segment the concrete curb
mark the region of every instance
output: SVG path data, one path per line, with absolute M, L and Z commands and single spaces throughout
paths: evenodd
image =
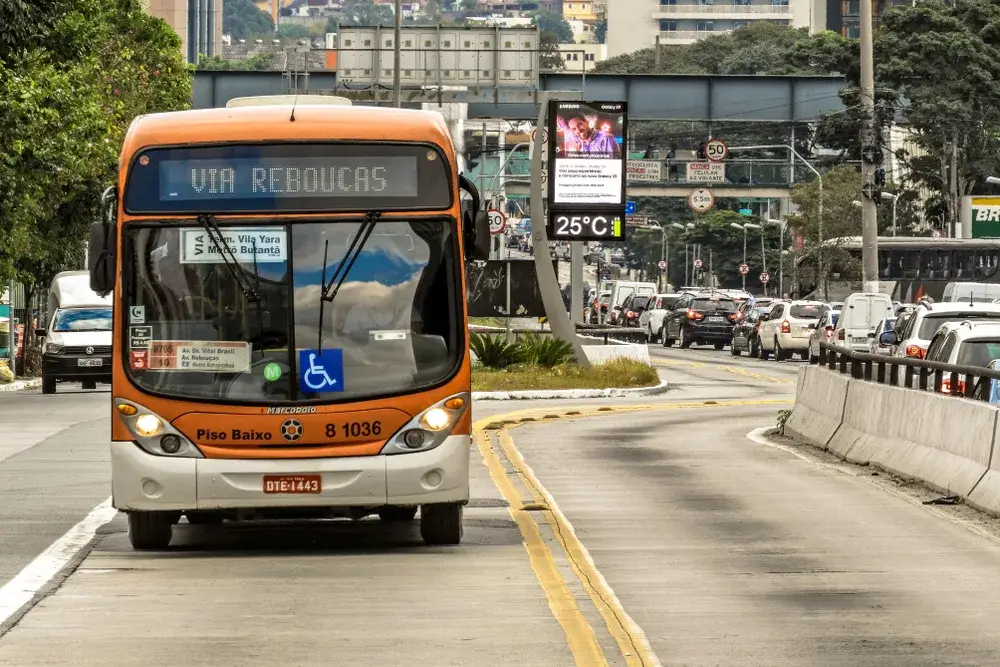
M 663 394 L 669 390 L 669 383 L 664 379 L 657 385 L 648 387 L 632 388 L 546 390 L 526 390 L 506 392 L 472 392 L 472 400 L 490 400 L 569 399 L 608 398 L 651 396 Z
M 37 388 L 41 386 L 41 381 L 40 377 L 35 379 L 25 380 L 15 380 L 14 382 L 6 384 L 0 384 L 0 392 L 11 392 L 29 389 Z

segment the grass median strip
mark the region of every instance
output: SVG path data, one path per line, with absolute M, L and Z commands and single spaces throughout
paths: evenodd
M 516 364 L 503 369 L 493 369 L 474 366 L 472 374 L 473 391 L 561 390 L 578 389 L 631 388 L 656 386 L 660 381 L 655 369 L 647 364 L 629 359 L 614 359 L 601 364 L 594 364 L 589 370 L 573 363 L 561 364 L 550 368 L 531 364 Z

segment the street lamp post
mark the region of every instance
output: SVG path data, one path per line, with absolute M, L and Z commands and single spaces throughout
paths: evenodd
M 827 289 L 827 282 L 823 277 L 823 255 L 821 247 L 823 240 L 823 223 L 824 201 L 823 179 L 821 173 L 795 150 L 793 145 L 789 144 L 787 145 L 764 145 L 737 147 L 728 147 L 729 152 L 744 150 L 765 149 L 787 149 L 792 156 L 796 157 L 817 177 L 819 189 L 818 210 L 818 238 L 817 242 L 818 252 L 818 274 L 823 285 L 824 289 L 824 298 L 828 298 Z
M 897 193 L 881 192 L 881 198 L 887 200 L 892 199 L 892 223 L 891 228 L 893 237 L 897 236 L 897 205 L 898 199 L 901 193 Z
M 769 219 L 765 222 L 778 225 L 779 229 L 779 295 L 784 295 L 783 282 L 784 247 L 783 236 L 786 222 L 782 219 Z
M 760 229 L 760 226 L 752 223 L 747 223 L 741 224 L 733 222 L 729 224 L 733 228 L 738 229 L 743 231 L 743 264 L 746 264 L 747 260 L 747 229 Z M 741 273 L 742 281 L 742 289 L 746 291 L 746 274 Z
M 395 0 L 394 9 L 394 44 L 393 93 L 393 103 L 396 108 L 401 108 L 401 80 L 400 76 L 401 60 L 401 44 L 402 0 Z

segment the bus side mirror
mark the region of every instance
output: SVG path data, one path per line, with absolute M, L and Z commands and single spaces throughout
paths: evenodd
M 474 213 L 474 238 L 472 259 L 476 261 L 484 261 L 488 260 L 490 256 L 491 240 L 488 212 L 481 210 Z
M 116 271 L 115 251 L 117 236 L 116 227 L 113 222 L 98 221 L 92 224 L 91 229 L 88 257 L 90 276 L 90 288 L 103 298 L 113 291 L 115 285 Z

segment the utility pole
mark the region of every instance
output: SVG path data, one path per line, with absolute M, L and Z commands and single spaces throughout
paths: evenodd
M 877 201 L 881 196 L 876 183 L 876 169 L 881 160 L 881 147 L 876 135 L 874 93 L 873 28 L 872 0 L 860 0 L 861 103 L 862 111 L 862 270 L 863 288 L 865 292 L 878 292 L 878 262 Z
M 402 0 L 395 0 L 394 11 L 394 60 L 393 93 L 394 107 L 401 108 L 401 34 L 402 8 Z

